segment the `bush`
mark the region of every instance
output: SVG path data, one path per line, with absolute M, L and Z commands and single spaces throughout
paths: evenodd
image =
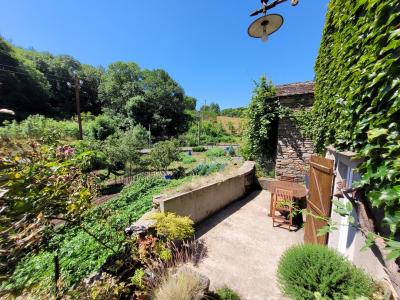
M 173 241 L 174 240 L 181 240 L 189 238 L 194 235 L 193 221 L 188 217 L 183 217 L 177 216 L 173 213 L 164 213 L 159 212 L 153 213 L 150 217 L 150 219 L 155 221 L 155 227 L 158 235 L 165 236 L 169 240 Z
M 305 245 L 295 246 L 287 250 L 281 258 L 278 267 L 278 281 L 281 290 L 285 296 L 294 299 L 315 299 L 316 292 L 326 299 L 344 299 L 346 296 L 352 299 L 362 296 L 368 297 L 374 290 L 374 284 L 371 278 L 367 276 L 364 272 L 358 269 L 337 252 L 331 249 L 321 245 L 315 245 L 307 244 Z
M 200 300 L 204 298 L 204 287 L 199 276 L 188 272 L 181 272 L 177 274 L 168 274 L 161 283 L 159 287 L 155 290 L 154 295 L 154 300 Z
M 110 117 L 106 115 L 99 115 L 94 121 L 90 129 L 91 133 L 91 137 L 97 140 L 104 140 L 108 137 L 116 132 L 118 127 L 115 121 Z
M 204 164 L 200 164 L 193 169 L 192 172 L 193 175 L 207 176 L 211 174 L 219 171 L 224 169 L 225 165 L 226 164 L 216 163 L 212 163 L 208 164 L 206 163 L 202 163 Z
M 225 287 L 217 289 L 216 293 L 218 297 L 219 300 L 240 300 L 240 296 L 234 291 L 231 289 L 227 287 Z
M 197 161 L 195 157 L 187 155 L 186 153 L 182 153 L 179 155 L 180 161 L 184 164 L 189 164 L 193 163 Z
M 195 152 L 205 152 L 206 150 L 207 149 L 203 146 L 194 146 L 196 147 L 192 147 L 192 151 Z
M 219 148 L 214 148 L 210 149 L 205 152 L 206 157 L 211 158 L 215 158 L 225 156 L 225 152 L 224 149 L 217 147 Z

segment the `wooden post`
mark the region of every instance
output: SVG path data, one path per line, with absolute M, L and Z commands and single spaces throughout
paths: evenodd
M 60 299 L 59 294 L 58 283 L 60 275 L 60 270 L 59 257 L 57 252 L 56 255 L 54 257 L 54 277 L 55 293 L 55 297 L 57 300 Z
M 79 132 L 79 140 L 83 140 L 83 133 L 82 126 L 81 113 L 80 108 L 81 110 L 80 103 L 80 83 L 79 78 L 76 73 L 74 77 L 75 79 L 75 90 L 76 104 L 76 108 L 78 120 Z

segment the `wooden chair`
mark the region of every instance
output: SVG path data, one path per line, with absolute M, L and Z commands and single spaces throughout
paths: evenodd
M 293 225 L 293 214 L 294 202 L 293 191 L 282 189 L 276 189 L 273 202 L 272 213 L 273 226 L 275 226 L 275 223 L 283 224 L 287 224 L 290 232 Z
M 281 181 L 295 182 L 296 178 L 297 177 L 286 175 L 281 175 L 278 179 Z

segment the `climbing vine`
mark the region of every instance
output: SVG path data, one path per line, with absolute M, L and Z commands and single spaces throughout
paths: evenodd
M 270 169 L 274 159 L 276 151 L 277 133 L 279 117 L 279 110 L 280 106 L 278 98 L 276 96 L 275 88 L 272 83 L 267 81 L 265 76 L 262 76 L 259 83 L 256 83 L 251 101 L 247 110 L 247 120 L 246 141 L 245 146 L 247 153 L 247 159 L 253 159 L 259 162 L 265 169 Z
M 329 5 L 323 36 L 315 68 L 316 74 L 316 99 L 312 112 L 312 119 L 310 132 L 318 151 L 322 152 L 326 145 L 332 144 L 340 150 L 354 150 L 365 160 L 360 169 L 363 178 L 359 183 L 367 192 L 368 198 L 373 206 L 383 208 L 385 213 L 384 221 L 393 236 L 399 232 L 400 224 L 400 95 L 400 2 L 391 0 L 359 0 L 355 1 L 339 0 L 332 0 Z

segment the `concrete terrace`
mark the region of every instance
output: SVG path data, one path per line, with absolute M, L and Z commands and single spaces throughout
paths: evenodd
M 211 290 L 225 285 L 238 292 L 243 299 L 254 300 L 285 299 L 280 293 L 276 281 L 276 272 L 279 259 L 282 253 L 289 247 L 303 242 L 303 229 L 290 232 L 286 229 L 272 226 L 272 219 L 266 215 L 269 210 L 270 194 L 267 190 L 254 192 L 242 200 L 235 202 L 200 224 L 197 229 L 197 238 L 204 240 L 207 248 L 207 255 L 199 265 L 197 270 L 211 279 Z

